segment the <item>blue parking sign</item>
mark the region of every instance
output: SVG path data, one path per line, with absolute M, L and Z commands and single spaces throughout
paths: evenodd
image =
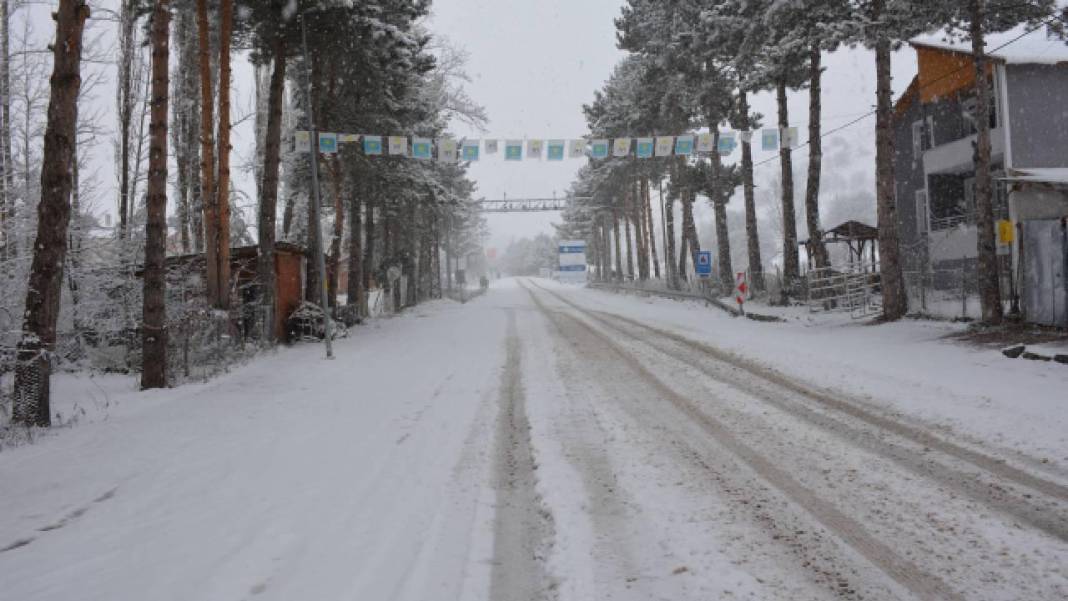
M 697 261 L 695 267 L 696 273 L 699 277 L 706 278 L 711 277 L 712 271 L 712 255 L 711 251 L 698 251 L 696 254 Z

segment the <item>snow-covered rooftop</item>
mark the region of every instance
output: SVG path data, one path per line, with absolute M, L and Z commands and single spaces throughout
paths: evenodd
M 1068 44 L 1063 40 L 1048 38 L 1044 26 L 1025 35 L 1027 29 L 1024 25 L 1005 32 L 988 34 L 985 41 L 986 52 L 992 57 L 1010 64 L 1056 64 L 1068 61 Z M 920 35 L 911 39 L 909 44 L 971 54 L 971 41 L 967 39 L 951 39 L 943 30 L 932 33 Z
M 1014 168 L 1010 170 L 1010 174 L 1003 179 L 1014 181 L 1023 182 L 1045 183 L 1060 184 L 1068 184 L 1068 167 L 1060 167 L 1058 168 Z

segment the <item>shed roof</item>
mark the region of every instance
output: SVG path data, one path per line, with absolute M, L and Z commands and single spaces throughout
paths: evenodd
M 829 235 L 840 239 L 861 240 L 873 240 L 878 238 L 878 228 L 854 220 L 850 220 L 826 231 L 824 239 Z

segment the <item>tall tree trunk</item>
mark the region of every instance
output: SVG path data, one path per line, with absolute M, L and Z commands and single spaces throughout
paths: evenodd
M 614 279 L 621 282 L 623 278 L 622 261 L 622 250 L 620 238 L 620 230 L 618 210 L 613 209 L 612 213 L 613 233 L 615 250 L 614 261 Z
M 983 0 L 970 0 L 970 30 L 976 77 L 976 121 L 977 129 L 974 195 L 976 208 L 978 286 L 982 320 L 988 324 L 999 324 L 1003 317 L 1003 307 L 1001 302 L 999 268 L 996 247 L 991 169 L 990 96 L 988 60 L 985 54 L 983 23 L 985 18 Z
M 693 213 L 693 204 L 697 193 L 685 188 L 682 192 L 682 206 L 683 210 L 682 235 L 679 260 L 679 279 L 686 279 L 686 262 L 688 257 L 696 266 L 697 258 L 697 253 L 701 250 L 696 230 Z
M 594 267 L 593 272 L 593 280 L 598 281 L 602 275 L 600 270 L 602 257 L 602 250 L 600 246 L 601 242 L 601 233 L 599 227 L 599 219 L 595 214 L 591 220 L 590 238 L 589 242 L 592 252 L 590 257 Z
M 223 310 L 228 310 L 231 304 L 230 291 L 230 183 L 231 125 L 230 120 L 231 106 L 230 97 L 231 75 L 231 45 L 233 26 L 233 0 L 220 0 L 219 9 L 220 18 L 219 37 L 219 71 L 218 170 L 218 185 L 216 191 L 216 202 L 218 225 L 218 265 L 217 269 L 219 294 L 216 307 Z
M 131 200 L 131 171 L 130 158 L 131 130 L 134 107 L 133 68 L 135 53 L 139 51 L 135 38 L 135 23 L 137 19 L 133 0 L 123 0 L 120 17 L 122 25 L 119 43 L 120 47 L 118 93 L 118 115 L 120 135 L 119 149 L 120 157 L 119 208 L 119 237 L 124 240 L 127 236 Z
M 432 298 L 441 298 L 441 276 L 440 253 L 441 245 L 439 208 L 434 203 L 432 198 L 431 204 L 430 217 L 431 245 L 428 251 L 430 254 L 430 266 L 431 274 L 430 278 Z M 367 296 L 365 291 L 369 290 L 365 284 L 364 291 L 362 313 L 367 314 L 366 301 Z M 368 270 L 368 265 L 366 261 L 364 263 L 364 273 L 366 274 Z M 367 241 L 368 248 L 371 241 Z
M 334 154 L 328 163 L 331 174 L 331 188 L 334 205 L 334 221 L 329 254 L 328 299 L 331 307 L 337 307 L 338 283 L 339 279 L 341 244 L 344 233 L 344 219 L 345 215 L 342 191 L 342 167 L 338 155 Z
M 144 88 L 140 105 L 141 109 L 138 121 L 138 130 L 136 138 L 137 143 L 133 158 L 132 175 L 130 182 L 128 223 L 129 227 L 133 227 L 138 205 L 138 188 L 141 166 L 145 164 L 145 150 L 144 143 L 147 138 L 145 134 L 145 123 L 148 118 L 151 105 L 151 93 L 150 89 L 152 81 L 150 72 L 151 66 L 150 61 L 146 64 L 149 72 L 144 78 Z
M 633 258 L 633 249 L 631 233 L 631 221 L 632 217 L 631 202 L 631 192 L 628 188 L 624 193 L 624 205 L 622 215 L 625 233 L 627 269 L 627 275 L 631 280 L 635 279 L 634 263 Z
M 350 236 L 349 243 L 349 273 L 347 285 L 347 304 L 357 307 L 359 315 L 365 315 L 365 291 L 364 284 L 362 218 L 361 213 L 363 204 L 362 200 L 363 194 L 357 193 L 350 198 L 349 207 L 350 212 L 349 219 Z M 367 187 L 361 186 L 358 191 L 362 192 Z
M 893 320 L 901 318 L 907 312 L 907 302 L 901 266 L 894 189 L 894 143 L 892 125 L 891 58 L 891 42 L 883 37 L 875 43 L 877 87 L 876 132 L 876 184 L 880 266 L 884 319 Z M 875 15 L 881 15 L 885 0 L 875 0 Z
M 287 65 L 285 36 L 279 35 L 275 39 L 268 98 L 267 119 L 264 144 L 264 160 L 257 225 L 258 245 L 258 277 L 261 287 L 260 303 L 265 322 L 264 336 L 267 342 L 274 343 L 279 333 L 275 331 L 276 295 L 276 278 L 274 253 L 281 150 L 282 109 Z
M 293 222 L 296 215 L 296 206 L 297 196 L 291 189 L 286 197 L 286 199 L 283 211 L 283 239 L 289 240 L 292 229 Z
M 818 269 L 829 266 L 829 255 L 822 238 L 822 229 L 820 221 L 819 202 L 822 156 L 821 129 L 821 82 L 822 72 L 820 43 L 815 43 L 810 47 L 809 76 L 810 85 L 809 94 L 809 158 L 805 202 L 809 247 Z
M 374 208 L 374 202 L 378 186 L 367 188 L 369 193 L 366 199 L 366 217 L 364 227 L 364 246 L 365 246 L 362 277 L 365 299 L 372 287 L 372 275 L 375 267 L 374 238 L 375 227 Z M 439 244 L 441 240 L 440 220 L 435 221 L 435 234 Z M 436 262 L 438 278 L 440 283 L 440 256 Z M 362 312 L 367 314 L 367 309 L 365 305 Z
M 187 175 L 189 215 L 192 251 L 199 253 L 204 251 L 203 205 L 202 196 L 199 135 L 201 124 L 201 102 L 199 84 L 199 62 L 197 46 L 198 41 L 194 14 L 185 16 L 190 22 L 185 38 L 180 41 L 184 49 L 187 64 L 182 71 L 182 98 L 184 99 L 186 124 L 184 145 L 187 156 Z
M 602 211 L 600 216 L 603 254 L 602 263 L 602 281 L 607 282 L 611 280 L 612 262 L 611 228 L 610 224 L 611 216 L 609 212 Z
M 633 255 L 633 246 L 631 234 L 631 223 L 633 215 L 631 204 L 631 191 L 628 187 L 624 194 L 623 200 L 624 204 L 622 212 L 622 216 L 625 235 L 627 268 L 627 276 L 632 280 L 636 279 L 635 274 Z
M 218 306 L 221 293 L 219 286 L 219 229 L 218 206 L 215 186 L 214 97 L 210 53 L 210 26 L 208 18 L 207 0 L 196 0 L 197 13 L 201 111 L 200 133 L 201 201 L 203 208 L 204 243 L 206 264 L 206 291 L 208 303 L 214 307 Z
M 84 26 L 90 9 L 85 0 L 61 0 L 54 14 L 57 25 L 55 42 L 53 46 L 53 72 L 50 81 L 50 98 L 41 167 L 41 197 L 38 206 L 38 221 L 22 325 L 23 336 L 17 346 L 12 423 L 45 427 L 50 426 L 50 370 L 51 354 L 54 349 L 67 245 L 66 238 L 70 215 L 71 169 L 76 131 L 76 109 L 81 80 L 80 67 Z
M 679 288 L 678 273 L 675 268 L 676 266 L 675 259 L 676 254 L 675 243 L 674 210 L 674 197 L 670 193 L 664 201 L 665 220 L 665 265 L 668 272 L 668 283 L 671 288 L 675 289 Z M 661 196 L 663 197 L 661 183 Z
M 169 0 L 156 0 L 152 16 L 152 74 L 149 166 L 146 211 L 146 239 L 143 281 L 142 364 L 141 385 L 142 389 L 161 388 L 167 386 L 167 339 L 165 295 L 166 287 L 166 269 L 165 265 L 167 230 L 166 218 L 167 198 L 167 144 L 169 84 L 169 29 L 170 21 Z
M 783 242 L 784 264 L 784 278 L 783 291 L 792 289 L 800 275 L 794 194 L 792 159 L 792 153 L 787 136 L 789 124 L 786 83 L 784 78 L 780 78 L 776 85 L 777 96 L 782 188 L 782 200 L 784 237 Z
M 183 253 L 192 252 L 189 205 L 189 149 L 187 145 L 189 122 L 189 109 L 180 101 L 185 98 L 185 87 L 192 64 L 192 58 L 187 40 L 190 32 L 190 16 L 184 12 L 179 12 L 175 24 L 174 38 L 178 47 L 178 71 L 174 84 L 173 95 L 176 100 L 172 107 L 173 115 L 173 125 L 170 129 L 174 147 L 178 201 L 177 213 L 179 228 L 179 237 Z
M 641 179 L 641 190 L 646 216 L 649 238 L 649 243 L 654 277 L 659 280 L 661 277 L 659 259 L 654 232 L 655 228 L 651 203 L 651 198 L 649 180 L 646 176 Z
M 730 249 L 729 233 L 727 221 L 726 202 L 717 201 L 713 203 L 715 222 L 715 227 L 717 242 L 718 266 L 721 285 L 725 291 L 730 291 L 733 287 L 733 270 Z
M 718 267 L 721 285 L 726 293 L 733 289 L 733 271 L 729 233 L 726 210 L 726 205 L 729 200 L 731 191 L 724 190 L 722 179 L 722 165 L 721 158 L 718 152 L 713 152 L 711 157 L 713 180 L 712 200 L 715 218 L 715 227 L 717 243 Z M 718 148 L 719 134 L 718 129 L 713 125 L 712 129 L 715 133 L 715 144 Z
M 640 182 L 636 179 L 630 187 L 633 190 L 631 208 L 633 213 L 636 226 L 637 258 L 639 278 L 643 281 L 648 279 L 649 270 L 647 228 L 645 221 L 645 214 Z
M 10 0 L 0 0 L 0 236 L 4 241 L 4 245 L 0 251 L 0 260 L 9 260 L 17 255 L 17 248 L 14 223 L 16 213 L 14 187 L 14 168 L 12 150 L 12 125 L 10 98 L 11 94 L 10 75 Z M 14 272 L 8 272 L 10 277 Z
M 314 254 L 313 247 L 318 246 L 323 251 L 323 245 L 321 239 L 314 243 L 320 232 L 321 214 L 316 213 L 314 204 L 309 197 L 307 204 L 307 224 L 306 231 L 308 264 L 313 267 L 319 259 Z M 321 73 L 321 59 L 319 53 L 313 53 L 311 57 L 310 98 L 314 115 L 323 115 L 322 106 L 320 102 L 322 78 Z M 307 272 L 305 295 L 306 300 L 317 305 L 322 302 L 320 290 L 324 283 L 320 281 L 318 271 L 310 268 Z M 317 152 L 318 140 L 312 140 L 312 151 Z M 319 191 L 321 195 L 321 178 Z M 323 131 L 320 127 L 316 131 Z
M 752 150 L 751 138 L 747 136 L 742 138 L 742 174 L 747 246 L 748 265 L 752 287 L 755 292 L 761 292 L 765 289 L 758 229 L 758 222 L 755 203 Z M 746 90 L 740 90 L 738 97 L 741 129 L 751 134 L 751 124 Z

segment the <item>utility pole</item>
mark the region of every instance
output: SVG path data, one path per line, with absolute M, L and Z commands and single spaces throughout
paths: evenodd
M 332 323 L 329 310 L 326 285 L 327 281 L 325 274 L 325 261 L 322 249 L 322 242 L 321 219 L 318 218 L 321 212 L 319 184 L 318 177 L 318 133 L 314 118 L 311 93 L 311 83 L 307 42 L 305 14 L 302 10 L 301 16 L 303 52 L 305 61 L 304 69 L 305 77 L 308 122 L 311 140 L 309 154 L 311 169 L 311 194 L 310 199 L 313 204 L 314 223 L 309 223 L 309 234 L 312 239 L 311 249 L 314 254 L 320 289 L 320 298 L 324 319 L 324 341 L 327 359 L 333 359 L 332 340 Z

